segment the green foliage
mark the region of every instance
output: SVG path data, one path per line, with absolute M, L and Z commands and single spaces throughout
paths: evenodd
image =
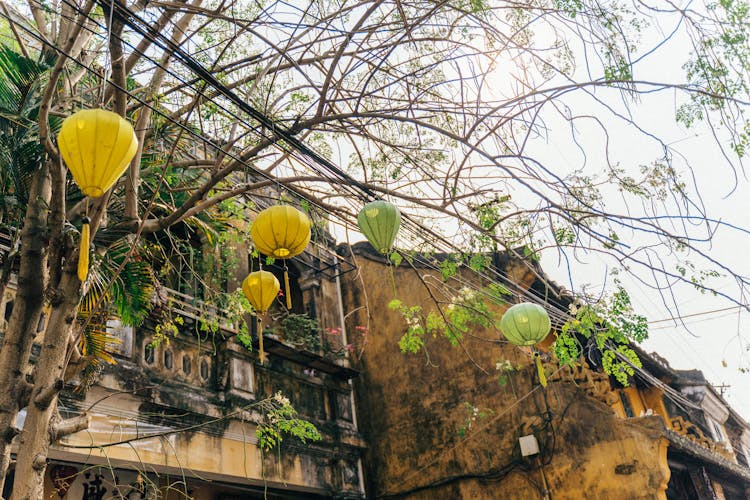
M 388 303 L 389 309 L 399 312 L 404 318 L 407 324 L 407 330 L 400 339 L 398 344 L 402 352 L 407 353 L 416 353 L 424 347 L 425 324 L 422 315 L 422 308 L 419 306 L 406 306 L 399 299 L 394 299 Z
M 496 363 L 495 368 L 498 373 L 497 379 L 499 384 L 503 387 L 505 387 L 509 380 L 509 373 L 518 370 L 509 360 L 500 360 Z
M 468 263 L 470 269 L 478 273 L 482 272 L 490 266 L 491 262 L 491 255 L 487 253 L 474 253 L 469 256 Z
M 91 290 L 99 290 L 102 294 L 105 287 L 109 286 L 106 291 L 117 316 L 124 325 L 133 326 L 140 325 L 150 312 L 154 303 L 153 299 L 156 280 L 150 263 L 151 257 L 145 246 L 125 240 L 119 240 L 109 247 L 103 255 L 96 260 L 91 280 Z
M 750 25 L 747 21 L 750 10 L 750 4 L 743 0 L 721 0 L 708 4 L 707 7 L 712 16 L 721 24 L 721 30 L 704 34 L 694 48 L 691 60 L 684 65 L 690 84 L 701 91 L 690 94 L 690 102 L 683 104 L 677 109 L 676 116 L 677 122 L 689 127 L 704 119 L 708 112 L 719 112 L 727 115 L 726 122 L 736 122 L 739 118 L 745 127 L 732 132 L 731 147 L 739 157 L 745 156 L 750 139 L 750 120 L 744 117 L 744 109 L 728 109 L 733 105 L 732 98 L 746 96 L 750 89 L 750 83 L 746 77 L 750 69 Z
M 163 342 L 168 345 L 171 339 L 175 337 L 179 334 L 180 329 L 184 324 L 184 320 L 182 316 L 169 314 L 169 315 L 165 317 L 155 326 L 153 339 L 150 344 L 155 348 Z
M 688 278 L 692 284 L 700 293 L 704 294 L 709 290 L 706 286 L 706 281 L 712 278 L 717 278 L 721 276 L 721 274 L 715 270 L 710 269 L 704 270 L 698 270 L 693 262 L 687 261 L 676 264 L 676 271 L 683 277 Z M 712 294 L 716 295 L 716 291 L 712 289 Z
M 440 262 L 440 270 L 442 279 L 445 281 L 452 277 L 456 275 L 458 266 L 454 255 L 449 255 L 447 258 Z
M 257 426 L 256 433 L 259 448 L 264 452 L 279 446 L 286 437 L 294 437 L 303 442 L 320 440 L 321 436 L 313 424 L 297 417 L 297 412 L 290 402 L 281 392 L 277 392 L 274 396 L 265 402 L 263 421 Z
M 580 335 L 587 339 L 592 339 L 595 345 L 602 355 L 602 363 L 604 371 L 613 376 L 623 385 L 628 385 L 628 377 L 634 375 L 634 370 L 630 364 L 640 367 L 641 365 L 636 353 L 630 346 L 630 342 L 640 342 L 646 339 L 648 335 L 647 321 L 645 317 L 634 312 L 628 293 L 618 284 L 618 289 L 612 296 L 603 302 L 570 307 L 574 318 L 566 322 L 557 334 L 554 351 L 561 364 L 574 364 L 581 356 L 581 347 L 576 336 Z M 618 358 L 617 353 L 625 357 L 630 363 Z
M 609 82 L 614 81 L 626 81 L 632 79 L 631 67 L 629 62 L 621 56 L 611 55 L 612 63 L 606 66 L 604 70 L 604 79 Z
M 573 228 L 565 226 L 566 227 L 558 227 L 553 230 L 555 242 L 559 245 L 573 245 L 576 240 L 576 234 Z
M 8 221 L 12 224 L 14 219 L 22 220 L 33 172 L 40 167 L 44 159 L 44 151 L 37 137 L 38 126 L 37 121 L 41 86 L 44 82 L 48 68 L 44 65 L 25 57 L 3 44 L 0 48 L 0 167 L 0 208 Z M 51 118 L 50 123 L 52 130 L 57 130 L 60 122 L 59 118 Z
M 555 0 L 555 4 L 557 8 L 567 14 L 569 17 L 574 18 L 582 11 L 584 6 L 582 0 Z
M 113 364 L 115 361 L 110 352 L 112 344 L 118 341 L 107 332 L 107 321 L 116 318 L 125 326 L 139 326 L 153 307 L 154 277 L 143 247 L 138 245 L 132 245 L 127 241 L 121 240 L 108 248 L 102 256 L 97 258 L 90 271 L 87 290 L 81 301 L 78 311 L 78 320 L 83 329 L 80 346 L 81 353 L 91 360 L 83 374 L 84 386 L 91 382 L 99 366 L 103 363 Z
M 320 350 L 321 346 L 321 328 L 317 320 L 305 314 L 287 313 L 273 325 L 273 331 L 287 342 L 300 345 L 305 349 L 312 352 L 316 352 Z
M 490 309 L 490 304 L 504 303 L 508 295 L 508 290 L 499 285 L 493 284 L 477 292 L 468 288 L 461 288 L 450 303 L 438 310 L 429 311 L 426 315 L 421 306 L 408 306 L 398 299 L 392 300 L 389 304 L 389 308 L 401 314 L 407 325 L 406 331 L 399 340 L 399 347 L 403 353 L 417 353 L 425 346 L 425 336 L 429 333 L 433 338 L 442 337 L 448 340 L 451 345 L 458 346 L 466 334 L 473 328 L 498 328 L 499 323 Z
M 457 7 L 460 9 L 467 10 L 474 14 L 480 14 L 489 11 L 489 6 L 486 0 L 459 0 L 457 3 Z

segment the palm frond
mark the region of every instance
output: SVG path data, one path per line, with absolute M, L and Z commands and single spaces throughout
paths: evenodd
M 116 317 L 125 325 L 137 326 L 145 319 L 152 307 L 155 286 L 153 273 L 147 259 L 137 251 L 141 248 L 136 246 L 134 255 L 130 255 L 131 245 L 127 240 L 123 239 L 110 246 L 104 254 L 98 258 L 89 275 L 88 288 L 81 301 L 78 313 L 79 320 L 84 325 L 79 346 L 82 355 L 89 359 L 89 364 L 82 375 L 92 376 L 103 363 L 114 364 L 115 360 L 111 353 L 111 346 L 120 341 L 107 331 L 107 322 Z
M 108 248 L 105 253 L 99 261 L 98 271 L 111 285 L 108 290 L 114 312 L 125 325 L 135 326 L 140 324 L 147 316 L 153 305 L 153 298 L 155 290 L 155 277 L 148 256 L 144 254 L 144 248 L 137 244 L 131 256 L 131 243 L 125 239 L 121 239 Z

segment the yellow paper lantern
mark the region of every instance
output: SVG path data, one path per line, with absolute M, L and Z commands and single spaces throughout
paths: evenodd
M 109 190 L 124 172 L 137 151 L 138 143 L 133 127 L 124 119 L 115 113 L 100 109 L 80 110 L 64 120 L 58 138 L 60 152 L 74 179 L 85 196 L 99 197 Z
M 291 258 L 303 252 L 309 243 L 311 236 L 311 222 L 308 216 L 293 207 L 285 205 L 276 205 L 261 211 L 256 218 L 251 228 L 251 237 L 256 249 L 262 254 L 276 258 L 283 259 Z M 288 272 L 284 264 L 284 277 L 286 304 L 288 309 L 292 308 Z
M 275 205 L 260 212 L 253 223 L 251 230 L 251 237 L 258 251 L 265 255 L 283 259 L 294 257 L 304 251 L 310 241 L 311 233 L 311 221 L 304 213 L 290 206 L 284 205 Z
M 274 299 L 278 296 L 280 285 L 278 280 L 272 273 L 260 270 L 249 274 L 242 283 L 242 290 L 246 297 L 257 313 L 261 315 L 266 313 L 273 303 Z M 265 353 L 263 345 L 263 341 L 262 326 L 260 318 L 256 316 L 258 326 L 259 348 L 259 353 L 261 365 L 265 362 Z
M 100 109 L 78 111 L 64 120 L 58 138 L 59 150 L 75 181 L 84 195 L 96 198 L 100 197 L 110 189 L 127 168 L 137 150 L 138 142 L 132 126 L 124 119 L 115 113 Z M 78 277 L 83 283 L 88 275 L 88 257 L 90 233 L 88 216 L 83 218 L 78 266 Z

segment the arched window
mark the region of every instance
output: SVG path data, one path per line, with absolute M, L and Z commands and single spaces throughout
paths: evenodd
M 46 313 L 43 312 L 40 316 L 39 321 L 37 327 L 37 333 L 41 332 L 44 330 L 46 322 Z
M 144 350 L 144 360 L 146 364 L 151 365 L 154 363 L 155 359 L 155 348 L 150 342 L 145 345 Z
M 170 370 L 173 368 L 174 364 L 174 357 L 173 353 L 171 349 L 166 349 L 164 352 L 164 365 L 166 369 Z
M 183 355 L 182 360 L 182 370 L 184 374 L 189 375 L 191 373 L 192 367 L 192 363 L 189 355 Z
M 200 364 L 200 376 L 203 381 L 208 380 L 209 376 L 209 365 L 206 359 L 202 358 Z

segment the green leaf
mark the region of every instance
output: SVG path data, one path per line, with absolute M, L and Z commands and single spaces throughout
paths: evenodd
M 392 264 L 396 267 L 397 267 L 402 263 L 403 259 L 400 253 L 396 251 L 395 251 L 390 254 L 389 258 Z

